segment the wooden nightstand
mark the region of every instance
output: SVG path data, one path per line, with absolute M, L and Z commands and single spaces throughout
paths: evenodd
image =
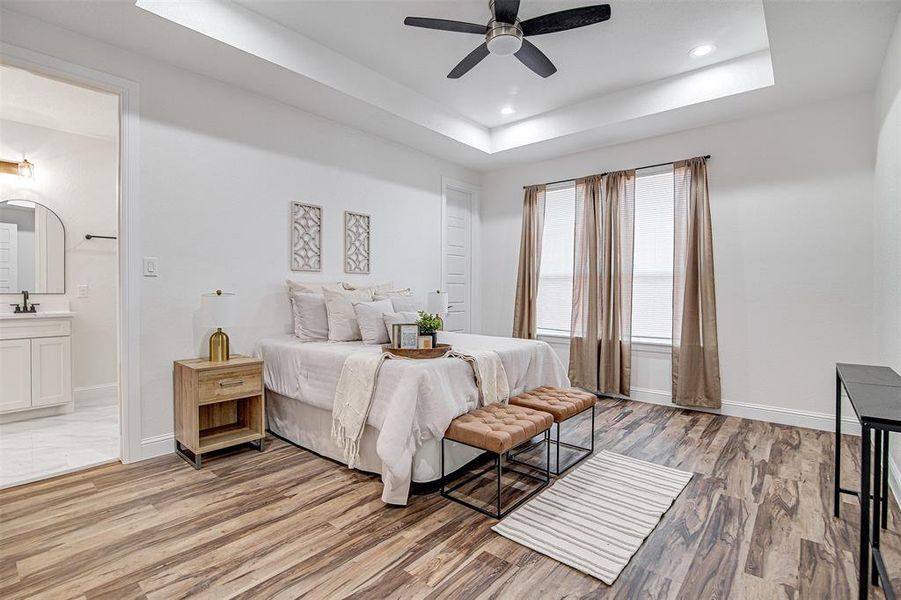
M 201 466 L 202 454 L 244 443 L 256 443 L 258 450 L 262 451 L 265 434 L 265 407 L 263 383 L 263 360 L 233 355 L 228 361 L 212 362 L 205 359 L 180 360 L 174 363 L 175 424 L 176 452 L 198 470 Z

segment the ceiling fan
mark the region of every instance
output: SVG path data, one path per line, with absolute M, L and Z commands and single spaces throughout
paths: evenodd
M 450 20 L 421 17 L 406 17 L 404 24 L 410 26 L 454 32 L 484 35 L 486 40 L 462 60 L 446 77 L 453 79 L 460 78 L 490 54 L 513 55 L 534 72 L 544 78 L 558 71 L 548 57 L 525 37 L 560 32 L 608 20 L 611 15 L 610 5 L 606 4 L 582 7 L 555 12 L 521 21 L 517 18 L 520 0 L 490 0 L 489 5 L 493 18 L 485 25 Z

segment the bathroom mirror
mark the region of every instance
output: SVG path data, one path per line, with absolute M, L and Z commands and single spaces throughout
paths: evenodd
M 0 293 L 20 293 L 24 290 L 39 294 L 65 294 L 65 229 L 59 217 L 50 209 L 33 201 L 13 199 L 0 202 Z

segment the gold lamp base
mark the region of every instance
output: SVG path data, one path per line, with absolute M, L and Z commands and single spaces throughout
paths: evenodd
M 209 357 L 210 362 L 223 362 L 229 360 L 229 337 L 223 332 L 221 328 L 218 328 L 217 331 L 212 334 L 209 341 Z

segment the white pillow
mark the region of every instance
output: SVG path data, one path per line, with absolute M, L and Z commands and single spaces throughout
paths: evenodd
M 292 308 L 294 316 L 294 328 L 295 336 L 302 341 L 316 341 L 327 340 L 329 331 L 325 299 L 323 294 L 297 292 L 293 294 Z
M 402 312 L 417 312 L 421 310 L 425 310 L 425 304 L 419 297 L 411 295 L 398 295 L 390 297 L 394 311 L 399 313 Z
M 368 302 L 372 300 L 371 292 L 367 290 L 351 291 L 335 291 L 328 289 L 324 289 L 324 294 L 327 312 L 328 330 L 328 340 L 333 341 L 353 341 L 362 339 L 353 305 L 354 302 Z
M 359 285 L 347 282 L 343 282 L 343 289 L 348 290 L 369 290 L 373 293 L 377 293 L 381 291 L 394 290 L 394 282 L 387 282 L 382 284 L 372 285 Z
M 299 292 L 308 293 L 322 294 L 324 288 L 340 290 L 344 288 L 341 282 L 329 283 L 316 283 L 297 281 L 286 278 L 287 294 L 292 307 L 292 318 L 294 318 L 293 301 L 294 303 L 294 294 Z M 295 331 L 297 326 L 296 319 L 294 325 Z
M 393 324 L 415 324 L 418 319 L 418 312 L 395 312 L 393 313 L 384 313 L 383 318 L 384 325 L 390 342 L 394 344 L 393 333 Z
M 353 305 L 361 335 L 364 344 L 384 344 L 388 342 L 389 338 L 385 327 L 383 315 L 393 311 L 391 300 L 381 300 L 370 302 L 355 302 Z
M 344 289 L 341 282 L 318 283 L 312 282 L 305 282 L 288 279 L 286 281 L 289 299 L 293 300 L 293 296 L 296 292 L 322 294 L 325 289 L 329 289 L 338 291 Z

